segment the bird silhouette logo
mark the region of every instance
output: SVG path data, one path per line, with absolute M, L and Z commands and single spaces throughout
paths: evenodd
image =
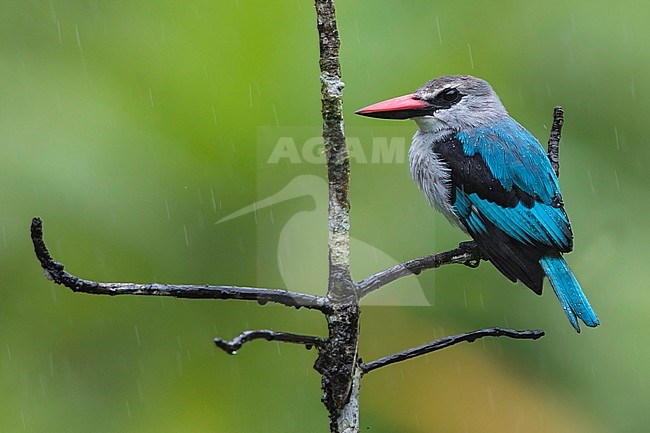
M 220 219 L 216 224 L 224 224 L 232 220 L 296 199 L 306 197 L 311 198 L 313 205 L 307 210 L 300 210 L 285 222 L 280 231 L 277 247 L 277 262 L 278 270 L 287 289 L 311 292 L 315 294 L 325 294 L 327 285 L 327 182 L 319 176 L 304 174 L 293 178 L 285 187 L 268 197 L 259 200 Z M 431 306 L 416 275 L 395 282 L 385 289 L 371 294 L 362 300 L 362 305 L 389 306 Z M 359 239 L 352 237 L 350 241 L 351 257 L 351 271 L 353 275 L 367 275 L 400 263 L 385 252 Z

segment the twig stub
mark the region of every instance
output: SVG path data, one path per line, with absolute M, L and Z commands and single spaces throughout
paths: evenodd
M 227 353 L 233 355 L 246 343 L 256 339 L 264 339 L 268 341 L 278 341 L 304 345 L 308 350 L 315 346 L 320 347 L 324 341 L 320 337 L 268 330 L 253 330 L 249 331 L 244 331 L 230 341 L 227 341 L 220 338 L 214 338 L 215 345 Z
M 562 106 L 555 106 L 553 114 L 553 121 L 548 142 L 548 151 L 547 156 L 558 179 L 560 174 L 559 169 L 559 145 L 561 137 L 562 128 L 564 123 L 564 112 Z

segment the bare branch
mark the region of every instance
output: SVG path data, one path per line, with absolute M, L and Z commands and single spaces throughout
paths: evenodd
M 39 260 L 47 278 L 76 292 L 82 292 L 92 294 L 119 295 L 149 295 L 199 299 L 229 299 L 252 300 L 262 304 L 270 302 L 298 308 L 302 307 L 319 310 L 324 312 L 328 309 L 322 297 L 276 289 L 229 286 L 191 285 L 170 285 L 153 283 L 147 284 L 125 283 L 101 283 L 79 278 L 64 271 L 64 265 L 54 260 L 51 256 L 43 240 L 42 222 L 40 218 L 33 218 L 31 228 L 31 235 L 36 255 Z
M 357 284 L 359 299 L 378 289 L 400 278 L 412 275 L 418 275 L 425 270 L 438 268 L 444 265 L 451 264 L 462 264 L 471 267 L 476 267 L 480 264 L 481 256 L 474 242 L 463 242 L 455 249 L 444 252 L 438 253 L 415 259 L 399 264 L 367 277 Z
M 561 137 L 561 133 L 564 122 L 564 114 L 562 106 L 556 106 L 554 109 L 552 126 L 548 142 L 548 158 L 557 177 L 559 178 L 559 146 Z
M 233 355 L 246 343 L 256 339 L 264 339 L 268 341 L 279 341 L 287 343 L 291 343 L 304 345 L 308 350 L 315 346 L 320 347 L 323 343 L 323 339 L 315 336 L 295 334 L 286 332 L 281 332 L 269 330 L 249 330 L 241 333 L 236 337 L 230 341 L 226 341 L 220 338 L 215 338 L 214 343 L 221 349 L 229 354 Z
M 540 330 L 534 330 L 520 331 L 504 328 L 494 327 L 443 338 L 420 346 L 396 353 L 362 365 L 361 366 L 362 373 L 365 374 L 373 370 L 392 364 L 430 353 L 462 342 L 473 342 L 478 339 L 489 336 L 495 337 L 504 336 L 517 339 L 530 339 L 534 340 L 540 338 L 544 335 L 544 331 Z

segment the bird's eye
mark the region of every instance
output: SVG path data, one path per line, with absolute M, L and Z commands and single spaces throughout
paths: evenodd
M 458 102 L 461 98 L 461 94 L 460 93 L 457 89 L 453 88 L 448 88 L 450 89 L 446 89 L 442 92 L 441 93 L 441 97 L 445 102 L 452 103 Z

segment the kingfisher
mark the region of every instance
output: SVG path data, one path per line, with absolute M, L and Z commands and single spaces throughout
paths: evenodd
M 542 294 L 543 278 L 547 277 L 573 328 L 580 333 L 579 319 L 588 327 L 598 327 L 599 321 L 573 273 L 562 255 L 573 250 L 573 236 L 570 221 L 565 210 L 558 179 L 543 148 L 532 134 L 511 117 L 488 82 L 470 75 L 451 75 L 440 77 L 426 83 L 413 93 L 377 103 L 356 111 L 358 115 L 386 119 L 413 119 L 418 127 L 409 150 L 409 163 L 412 176 L 430 204 L 450 221 L 472 237 L 482 255 L 512 282 L 520 281 L 538 295 Z

